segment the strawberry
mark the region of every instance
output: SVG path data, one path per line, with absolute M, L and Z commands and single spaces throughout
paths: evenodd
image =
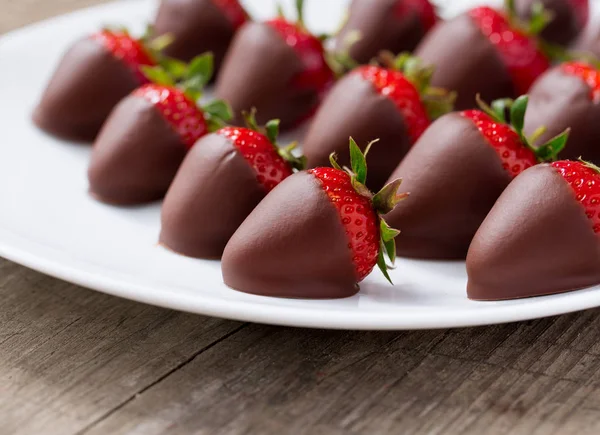
M 396 180 L 374 195 L 365 187 L 367 171 L 365 157 L 370 147 L 363 154 L 355 142 L 350 138 L 350 153 L 352 157 L 352 170 L 342 170 L 332 154 L 332 168 L 321 167 L 298 173 L 283 181 L 250 214 L 231 238 L 224 251 L 222 265 L 224 281 L 228 286 L 241 291 L 272 296 L 316 298 L 335 298 L 351 296 L 358 291 L 357 283 L 362 281 L 377 264 L 388 281 L 386 258 L 395 261 L 395 238 L 400 232 L 389 227 L 380 215 L 389 211 L 407 195 L 397 195 L 401 180 Z
M 281 127 L 286 129 L 294 126 L 312 114 L 333 82 L 334 74 L 327 62 L 321 40 L 309 32 L 303 22 L 302 13 L 303 1 L 297 1 L 299 20 L 291 23 L 281 15 L 277 18 L 263 23 L 251 23 L 243 27 L 236 36 L 223 64 L 223 69 L 217 80 L 216 91 L 217 97 L 228 101 L 237 115 L 237 123 L 241 122 L 241 113 L 253 107 L 257 108 L 261 123 L 277 115 L 281 120 Z
M 238 0 L 162 0 L 155 20 L 154 29 L 157 35 L 172 34 L 173 42 L 163 51 L 166 55 L 186 61 L 201 53 L 212 51 L 214 58 L 216 74 L 217 73 L 227 50 L 237 30 L 250 19 L 248 15 Z
M 141 86 L 120 102 L 107 120 L 95 143 L 89 170 L 90 191 L 97 198 L 105 202 L 116 204 L 136 204 L 156 200 L 163 197 L 187 151 L 200 137 L 223 126 L 224 122 L 231 117 L 230 110 L 224 102 L 214 101 L 203 107 L 198 106 L 202 88 L 208 81 L 212 73 L 212 54 L 196 57 L 188 66 L 174 61 L 167 63 L 168 69 L 159 66 L 142 68 L 146 75 L 153 83 Z
M 220 258 L 226 244 L 237 228 L 263 198 L 282 181 L 304 166 L 303 158 L 294 157 L 291 153 L 293 145 L 280 149 L 277 145 L 279 120 L 270 120 L 265 127 L 259 127 L 256 122 L 254 112 L 246 114 L 247 127 L 225 127 L 200 139 L 185 159 L 166 196 L 162 210 L 162 227 L 159 242 L 167 248 L 187 256 L 199 258 Z
M 491 300 L 521 298 L 569 291 L 600 284 L 600 234 L 600 173 L 598 168 L 586 162 L 565 160 L 535 166 L 526 170 L 510 184 L 498 200 L 473 238 L 467 257 L 468 284 L 467 292 L 470 299 Z
M 548 126 L 547 131 L 541 135 L 540 140 L 547 140 L 568 127 L 571 131 L 569 146 L 561 156 L 568 159 L 576 159 L 582 156 L 589 161 L 600 164 L 600 148 L 596 145 L 600 140 L 600 125 L 597 121 L 600 117 L 600 70 L 597 65 L 591 63 L 570 61 L 552 68 L 535 82 L 529 95 L 529 107 L 525 121 L 524 131 L 526 135 L 532 134 L 536 127 L 543 122 Z
M 381 59 L 385 66 L 365 66 L 357 68 L 339 81 L 332 90 L 317 113 L 304 142 L 303 147 L 310 168 L 325 165 L 330 154 L 335 151 L 340 157 L 342 164 L 347 165 L 351 160 L 345 145 L 348 136 L 355 137 L 359 144 L 379 137 L 381 141 L 373 151 L 371 157 L 371 174 L 370 187 L 379 190 L 406 153 L 432 121 L 452 108 L 453 94 L 428 86 L 432 68 L 422 68 L 418 59 L 403 53 L 396 58 L 388 54 L 383 54 Z
M 436 70 L 432 80 L 432 85 L 458 91 L 457 108 L 462 109 L 472 108 L 475 95 L 479 92 L 487 101 L 507 97 L 515 97 L 526 92 L 537 77 L 550 67 L 550 58 L 546 51 L 549 46 L 541 42 L 536 36 L 548 22 L 547 14 L 542 10 L 536 9 L 536 13 L 527 24 L 517 19 L 510 1 L 507 1 L 509 9 L 505 12 L 486 7 L 478 7 L 436 27 L 418 47 L 415 53 L 427 64 L 436 65 Z M 462 53 L 457 59 L 456 53 Z
M 347 49 L 351 58 L 361 63 L 366 63 L 374 57 L 382 50 L 388 50 L 394 53 L 405 51 L 412 51 L 423 37 L 433 26 L 437 20 L 435 9 L 429 0 L 380 0 L 375 2 L 371 0 L 353 0 L 349 8 L 347 20 L 335 38 L 335 50 L 342 55 Z M 357 34 L 359 39 L 348 48 L 347 43 L 348 39 L 353 39 Z
M 33 116 L 34 122 L 42 129 L 53 135 L 70 140 L 92 141 L 115 105 L 138 86 L 148 82 L 141 70 L 145 66 L 153 66 L 162 61 L 168 61 L 157 53 L 169 41 L 166 37 L 150 40 L 148 35 L 141 39 L 134 38 L 124 29 L 111 30 L 105 29 L 81 40 L 73 45 L 63 58 L 49 83 Z
M 549 42 L 562 45 L 566 45 L 572 42 L 587 25 L 589 17 L 589 0 L 514 0 L 514 9 L 518 17 L 524 20 L 530 20 L 536 13 L 536 8 L 545 7 L 550 21 L 547 26 L 540 34 L 543 38 Z
M 417 258 L 446 259 L 464 259 L 473 236 L 496 200 L 512 179 L 528 168 L 541 162 L 554 160 L 567 141 L 568 131 L 537 147 L 533 145 L 539 143 L 538 137 L 544 131 L 543 126 L 531 137 L 524 137 L 523 124 L 527 106 L 527 97 L 523 96 L 515 100 L 497 100 L 489 106 L 480 100 L 481 110 L 471 110 L 445 115 L 431 125 L 403 160 L 390 178 L 403 177 L 405 188 L 411 191 L 411 201 L 401 204 L 386 217 L 391 225 L 402 227 L 405 232 L 399 255 Z M 510 112 L 510 120 L 506 116 L 506 111 Z

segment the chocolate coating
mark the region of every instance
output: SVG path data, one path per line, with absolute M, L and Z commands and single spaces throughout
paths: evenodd
M 541 1 L 545 9 L 553 13 L 553 19 L 541 33 L 542 38 L 555 44 L 566 45 L 573 41 L 581 32 L 585 23 L 581 23 L 574 9 L 569 0 L 515 0 L 515 7 L 518 16 L 525 20 L 530 20 L 532 7 L 537 2 Z
M 499 98 L 516 97 L 512 80 L 496 49 L 482 33 L 478 27 L 466 13 L 448 21 L 440 23 L 433 28 L 418 46 L 415 54 L 427 64 L 435 66 L 435 71 L 431 82 L 434 86 L 456 91 L 458 94 L 455 106 L 456 111 L 476 107 L 475 97 L 478 92 L 485 101 L 492 101 Z
M 64 139 L 82 141 L 93 141 L 113 108 L 126 96 L 139 85 L 138 80 L 126 65 L 110 53 L 99 43 L 89 38 L 85 38 L 78 41 L 69 49 L 60 62 L 33 114 L 33 120 L 38 127 L 51 134 Z
M 464 259 L 473 236 L 501 193 L 511 181 L 510 175 L 503 169 L 501 161 L 496 152 L 479 131 L 473 122 L 457 113 L 450 113 L 438 119 L 424 133 L 389 179 L 403 178 L 402 190 L 410 193 L 410 197 L 397 205 L 395 209 L 386 215 L 386 220 L 391 226 L 402 230 L 402 235 L 397 244 L 397 253 L 401 256 L 430 259 Z
M 210 51 L 214 54 L 215 73 L 217 72 L 235 33 L 235 28 L 219 8 L 210 0 L 162 0 L 155 21 L 154 28 L 157 35 L 170 34 L 174 37 L 174 41 L 163 51 L 166 55 L 188 61 L 200 54 Z
M 574 290 L 600 283 L 600 243 L 581 204 L 576 201 L 573 191 L 556 170 L 546 163 L 528 169 L 516 178 L 503 193 L 475 235 L 467 256 L 467 266 L 468 280 L 467 291 L 469 298 L 479 300 L 497 300 L 537 296 Z
M 349 144 L 349 136 L 353 137 L 359 146 L 364 149 L 369 141 L 379 138 L 379 142 L 373 145 L 368 155 L 368 173 L 367 184 L 374 191 L 379 190 L 400 161 L 408 151 L 411 145 L 409 136 L 401 114 L 390 99 L 376 92 L 372 84 L 358 75 L 350 74 L 339 81 L 329 93 L 314 118 L 303 144 L 303 151 L 307 159 L 308 167 L 329 166 L 329 155 L 333 152 L 337 153 L 340 165 L 350 167 Z
M 597 58 L 600 58 L 600 20 L 594 20 L 589 22 L 580 36 L 574 44 L 573 49 L 577 50 L 577 51 L 593 55 Z
M 128 205 L 139 204 L 161 199 L 165 194 L 186 154 L 186 148 L 176 133 L 159 112 L 149 101 L 137 96 L 128 96 L 116 107 L 105 124 L 94 145 L 88 172 L 91 195 L 104 202 L 119 205 Z
M 570 127 L 571 132 L 566 146 L 559 156 L 564 159 L 577 159 L 581 157 L 595 163 L 600 163 L 600 108 L 600 104 L 593 102 L 591 98 L 591 89 L 581 78 L 563 73 L 559 65 L 547 72 L 534 83 L 529 95 L 529 102 L 525 120 L 525 134 L 530 135 L 541 125 L 547 126 L 547 130 L 536 143 L 541 144 L 545 142 Z
M 426 32 L 421 23 L 420 17 L 416 11 L 410 11 L 403 17 L 399 17 L 393 12 L 400 0 L 353 0 L 349 8 L 348 20 L 335 39 L 335 49 L 339 51 L 345 49 L 345 42 L 350 32 L 358 31 L 362 38 L 352 45 L 349 50 L 350 56 L 360 63 L 367 63 L 382 50 L 388 50 L 394 53 L 399 53 L 405 51 L 413 51 Z
M 303 65 L 293 49 L 285 43 L 276 31 L 264 23 L 247 23 L 237 33 L 225 58 L 221 72 L 217 80 L 215 94 L 217 98 L 229 102 L 236 116 L 233 122 L 240 125 L 244 122 L 240 112 L 257 107 L 257 120 L 261 125 L 272 119 L 277 118 L 281 120 L 281 129 L 292 128 L 318 104 L 319 98 L 316 92 L 309 90 L 299 90 L 290 84 L 292 79 L 303 70 Z
M 340 298 L 354 295 L 358 290 L 347 237 L 337 211 L 314 176 L 306 172 L 300 172 L 289 177 L 272 190 L 245 220 L 227 244 L 222 259 L 222 271 L 225 284 L 234 289 L 258 295 L 303 298 Z
M 258 182 L 256 173 L 228 138 L 215 134 L 210 134 L 200 139 L 189 152 L 175 178 L 165 198 L 162 210 L 162 225 L 159 242 L 172 250 L 187 256 L 199 258 L 220 258 L 227 243 L 235 231 L 267 193 L 263 186 Z

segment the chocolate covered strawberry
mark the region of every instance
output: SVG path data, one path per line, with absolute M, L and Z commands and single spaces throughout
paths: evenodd
M 243 26 L 237 34 L 225 59 L 216 86 L 216 96 L 230 103 L 235 114 L 237 123 L 243 123 L 241 112 L 256 107 L 260 124 L 276 117 L 281 118 L 281 128 L 288 129 L 311 115 L 334 80 L 334 75 L 326 60 L 322 42 L 305 27 L 302 17 L 303 1 L 297 1 L 299 18 L 297 22 L 290 22 L 282 16 L 262 23 L 249 23 Z
M 140 69 L 145 66 L 155 66 L 158 60 L 157 50 L 163 48 L 167 38 L 161 38 L 150 41 L 146 39 L 136 39 L 125 30 L 110 30 L 106 29 L 76 42 L 64 56 L 49 83 L 33 116 L 34 122 L 42 129 L 53 135 L 70 140 L 93 141 L 105 120 L 118 102 L 136 88 L 148 81 Z
M 396 194 L 401 180 L 395 180 L 373 196 L 365 186 L 367 172 L 365 156 L 351 139 L 352 170 L 342 170 L 332 157 L 333 168 L 323 167 L 297 173 L 282 182 L 260 203 L 242 224 L 226 246 L 222 261 L 222 270 L 225 283 L 232 288 L 249 293 L 286 297 L 319 298 L 337 298 L 350 296 L 358 292 L 358 284 L 378 265 L 388 280 L 386 256 L 393 262 L 395 258 L 395 238 L 399 231 L 390 228 L 380 216 L 392 209 L 405 195 Z
M 512 179 L 528 168 L 546 160 L 554 160 L 566 143 L 568 131 L 535 148 L 543 127 L 527 138 L 522 131 L 528 97 L 523 96 L 513 102 L 509 100 L 497 100 L 490 107 L 481 101 L 481 110 L 472 110 L 445 115 L 433 124 L 423 135 L 400 164 L 392 176 L 404 178 L 403 187 L 411 192 L 411 200 L 399 205 L 385 218 L 393 225 L 403 228 L 403 242 L 398 251 L 399 255 L 418 258 L 445 259 L 464 259 L 473 236 L 496 200 Z M 506 112 L 510 108 L 510 120 L 506 120 Z
M 381 56 L 385 66 L 370 65 L 357 68 L 340 80 L 331 91 L 316 114 L 303 144 L 303 149 L 308 161 L 309 168 L 327 164 L 329 154 L 333 152 L 338 154 L 341 164 L 348 165 L 350 161 L 347 145 L 347 138 L 352 135 L 358 143 L 364 143 L 377 138 L 381 140 L 372 151 L 370 157 L 370 176 L 369 187 L 375 190 L 381 188 L 399 162 L 434 119 L 451 110 L 454 95 L 443 90 L 430 87 L 429 82 L 433 69 L 421 67 L 419 60 L 403 53 L 396 58 L 387 54 Z
M 227 242 L 235 231 L 266 194 L 296 170 L 304 168 L 303 159 L 292 156 L 290 147 L 279 149 L 277 143 L 279 120 L 269 121 L 264 128 L 257 125 L 253 113 L 246 115 L 247 127 L 225 127 L 200 139 L 186 157 L 165 198 L 162 210 L 162 224 L 160 243 L 170 249 L 187 256 L 202 258 L 220 258 Z
M 527 170 L 514 180 L 502 194 L 477 232 L 469 249 L 467 260 L 468 283 L 467 292 L 470 299 L 485 300 L 496 300 L 528 297 L 569 291 L 600 284 L 600 169 L 583 161 L 558 161 L 553 163 L 538 165 Z
M 542 10 L 525 26 L 515 19 L 514 11 L 503 11 L 484 6 L 473 9 L 449 21 L 442 23 L 430 32 L 417 48 L 416 53 L 425 63 L 436 66 L 431 85 L 458 92 L 457 109 L 473 108 L 476 94 L 481 94 L 482 98 L 488 101 L 508 97 L 514 97 L 527 92 L 535 79 L 550 67 L 549 57 L 543 51 L 541 42 L 536 36 L 547 21 Z
M 593 163 L 600 163 L 600 104 L 600 70 L 593 64 L 582 62 L 567 62 L 553 68 L 541 76 L 534 84 L 529 95 L 529 106 L 525 120 L 524 132 L 529 135 L 543 122 L 548 128 L 541 136 L 541 140 L 546 140 L 568 127 L 572 128 L 569 140 L 569 146 L 561 156 L 568 159 L 576 159 L 582 156 Z
M 202 88 L 209 80 L 212 73 L 212 55 L 208 54 L 194 59 L 188 66 L 178 69 L 178 75 L 174 77 L 161 67 L 147 68 L 143 70 L 153 82 L 142 86 L 121 101 L 109 116 L 94 145 L 88 174 L 91 195 L 104 202 L 125 205 L 143 203 L 160 199 L 164 196 L 187 152 L 199 138 L 222 127 L 231 114 L 227 105 L 221 101 L 214 101 L 204 106 L 198 106 Z
M 338 34 L 335 39 L 335 50 L 343 54 L 347 50 L 347 38 L 353 38 L 353 34 L 359 34 L 359 39 L 348 48 L 351 58 L 361 63 L 367 63 L 381 51 L 386 50 L 396 53 L 413 50 L 424 36 L 435 24 L 437 19 L 434 7 L 429 0 L 353 0 L 348 11 L 348 19 Z
M 586 27 L 589 17 L 589 0 L 513 0 L 516 14 L 522 19 L 528 21 L 534 17 L 537 10 L 541 7 L 547 11 L 549 22 L 540 35 L 546 40 L 550 42 L 562 45 L 566 45 L 572 42 L 581 32 Z
M 186 61 L 190 60 L 197 55 L 210 51 L 213 53 L 216 73 L 236 32 L 250 18 L 238 0 L 162 0 L 155 20 L 154 29 L 156 35 L 172 35 L 174 41 L 163 50 L 166 55 Z

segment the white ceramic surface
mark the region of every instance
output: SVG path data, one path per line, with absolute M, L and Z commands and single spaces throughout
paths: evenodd
M 19 30 L 0 38 L 0 198 L 0 255 L 47 274 L 103 292 L 156 305 L 202 314 L 249 321 L 311 327 L 359 329 L 407 329 L 451 327 L 489 324 L 536 318 L 600 306 L 600 287 L 566 294 L 506 302 L 474 302 L 467 299 L 465 293 L 466 276 L 463 262 L 400 261 L 392 274 L 395 286 L 388 285 L 377 270 L 362 283 L 360 294 L 348 299 L 319 301 L 270 298 L 247 295 L 228 289 L 222 282 L 219 262 L 187 259 L 168 252 L 156 245 L 159 228 L 159 204 L 136 208 L 123 209 L 106 206 L 93 201 L 87 194 L 86 169 L 90 147 L 58 141 L 36 130 L 29 120 L 30 113 L 60 55 L 74 39 L 104 24 L 121 23 L 141 31 L 143 22 L 152 16 L 156 4 L 145 0 L 119 2 L 81 11 Z M 319 31 L 332 30 L 341 17 L 344 0 L 308 1 L 308 26 Z M 256 17 L 267 18 L 274 9 L 274 0 L 246 0 L 245 4 Z M 474 2 L 451 0 L 449 14 Z

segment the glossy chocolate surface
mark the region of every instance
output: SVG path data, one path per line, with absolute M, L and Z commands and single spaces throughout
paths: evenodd
M 307 115 L 318 102 L 319 98 L 315 92 L 308 90 L 299 90 L 291 85 L 293 78 L 303 70 L 303 66 L 294 49 L 287 45 L 275 30 L 264 23 L 247 23 L 238 31 L 227 54 L 220 74 L 217 79 L 215 97 L 229 102 L 236 115 L 235 124 L 243 125 L 242 111 L 257 108 L 257 120 L 261 125 L 274 118 L 281 119 L 281 129 L 291 128 Z
M 198 55 L 211 51 L 214 56 L 215 73 L 217 72 L 235 33 L 235 28 L 212 0 L 162 0 L 161 4 L 156 17 L 154 27 L 157 35 L 170 34 L 174 37 L 174 41 L 163 51 L 166 55 L 188 61 Z
M 97 199 L 104 202 L 119 205 L 135 205 L 161 199 L 165 194 L 186 154 L 186 148 L 174 130 L 151 103 L 141 97 L 128 96 L 114 110 L 101 131 L 94 145 L 88 175 L 90 186 L 90 193 Z
M 187 155 L 165 198 L 162 210 L 162 225 L 160 237 L 160 243 L 170 249 L 187 256 L 201 258 L 220 258 L 229 239 L 245 219 L 267 193 L 263 186 L 258 182 L 256 173 L 228 138 L 215 134 L 210 134 L 200 139 Z
M 529 102 L 525 120 L 525 134 L 530 135 L 541 125 L 546 126 L 547 130 L 536 143 L 543 143 L 570 127 L 571 132 L 566 146 L 559 156 L 564 159 L 577 159 L 582 156 L 585 160 L 600 164 L 600 104 L 592 101 L 591 94 L 592 90 L 581 78 L 564 73 L 559 66 L 552 69 L 539 78 L 534 84 L 529 95 Z
M 530 20 L 532 7 L 537 2 L 541 2 L 546 10 L 553 14 L 553 19 L 542 32 L 541 35 L 544 39 L 555 44 L 566 45 L 573 41 L 581 32 L 585 23 L 580 23 L 578 18 L 569 0 L 515 0 L 515 7 L 518 16 L 526 20 Z
M 329 93 L 314 118 L 303 144 L 303 151 L 308 161 L 308 167 L 329 166 L 329 155 L 333 152 L 337 153 L 340 165 L 350 166 L 349 147 L 349 136 L 353 137 L 359 146 L 364 149 L 369 141 L 379 138 L 379 142 L 373 145 L 367 159 L 368 169 L 367 185 L 374 191 L 379 190 L 411 146 L 410 139 L 401 114 L 390 99 L 376 92 L 372 84 L 358 75 L 350 74 L 339 81 Z
M 33 120 L 38 127 L 51 134 L 63 139 L 78 141 L 93 141 L 112 110 L 118 103 L 139 85 L 137 78 L 125 64 L 110 53 L 99 42 L 86 38 L 77 42 L 69 49 L 60 62 L 33 114 Z
M 556 170 L 547 164 L 531 167 L 517 177 L 502 194 L 474 237 L 467 258 L 468 285 L 467 290 L 469 298 L 479 300 L 497 300 L 537 296 L 574 290 L 600 283 L 600 240 L 594 232 L 582 206 L 575 198 L 573 191 Z
M 401 229 L 402 233 L 397 242 L 397 253 L 401 256 L 429 259 L 464 259 L 473 236 L 498 197 L 510 182 L 512 177 L 502 168 L 502 163 L 496 152 L 479 131 L 472 121 L 456 113 L 450 113 L 435 121 L 414 146 L 389 179 L 403 178 L 401 190 L 411 194 L 408 199 L 400 203 L 385 217 L 390 226 Z
M 321 187 L 320 183 L 312 174 L 301 172 L 287 178 L 267 195 L 242 224 L 227 244 L 222 258 L 222 271 L 225 284 L 236 290 L 260 295 L 299 298 L 340 298 L 354 295 L 358 290 L 347 237 L 337 211 Z
M 456 91 L 458 94 L 455 106 L 456 111 L 476 107 L 475 97 L 478 92 L 485 101 L 492 101 L 499 98 L 516 97 L 511 77 L 508 72 L 495 48 L 483 34 L 478 27 L 466 13 L 448 21 L 439 23 L 430 31 L 417 48 L 415 55 L 419 56 L 425 63 L 436 67 L 432 80 L 432 85 Z
M 403 17 L 399 17 L 395 14 L 394 10 L 400 0 L 353 0 L 349 8 L 349 14 L 347 22 L 335 39 L 336 50 L 343 50 L 348 36 L 351 32 L 359 32 L 362 38 L 352 45 L 349 51 L 350 56 L 360 63 L 367 63 L 382 50 L 388 50 L 396 54 L 404 51 L 413 51 L 426 32 L 416 11 L 410 11 Z

